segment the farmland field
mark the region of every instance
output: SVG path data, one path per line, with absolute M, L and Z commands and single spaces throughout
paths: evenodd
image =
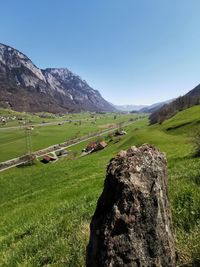
M 66 120 L 73 120 L 86 119 L 91 118 L 91 114 L 88 112 L 83 113 L 65 114 L 55 114 L 44 112 L 33 114 L 25 112 L 19 112 L 8 109 L 6 109 L 0 108 L 0 117 L 4 117 L 7 118 L 5 126 L 1 121 L 0 126 L 0 128 L 7 127 L 13 127 L 23 125 L 23 122 L 28 123 L 33 125 L 37 124 L 53 122 L 58 122 Z M 15 117 L 15 119 L 14 120 L 11 118 Z
M 50 125 L 46 124 L 40 125 L 28 124 L 35 127 L 31 130 L 32 150 L 35 151 L 55 144 L 64 142 L 71 139 L 83 136 L 87 134 L 100 131 L 116 125 L 122 122 L 127 122 L 131 119 L 133 120 L 141 117 L 141 115 L 131 114 L 95 114 L 85 113 L 79 114 L 67 115 L 54 125 Z M 27 153 L 26 138 L 26 133 L 24 127 L 20 127 L 16 129 L 9 127 L 5 129 L 0 129 L 0 162 L 23 155 Z M 70 117 L 70 121 L 66 121 L 66 116 Z M 54 123 L 54 119 L 50 121 Z
M 1 173 L 0 180 L 0 212 L 1 216 L 0 227 L 0 260 L 1 266 L 64 266 L 77 267 L 84 266 L 85 252 L 89 234 L 89 224 L 95 209 L 97 200 L 102 190 L 107 162 L 121 150 L 124 150 L 131 146 L 146 143 L 153 144 L 166 154 L 168 162 L 169 186 L 169 196 L 172 212 L 179 266 L 192 266 L 192 263 L 200 264 L 200 174 L 199 170 L 200 158 L 194 157 L 193 135 L 199 128 L 200 105 L 178 113 L 179 114 L 160 125 L 148 126 L 147 118 L 136 122 L 126 127 L 127 135 L 118 139 L 107 136 L 103 137 L 109 144 L 107 148 L 103 150 L 84 157 L 79 157 L 87 142 L 75 146 L 71 149 L 77 157 L 69 158 L 64 158 L 54 164 L 43 165 L 39 162 L 32 166 L 12 169 Z M 48 132 L 48 127 L 40 128 L 42 141 L 34 142 L 34 148 L 50 144 L 44 140 L 50 130 L 54 134 L 47 138 L 54 142 L 66 138 L 68 124 L 57 127 L 51 126 Z M 80 131 L 81 135 L 88 131 L 97 130 L 99 125 L 105 125 L 113 122 L 113 113 L 111 118 L 97 119 L 96 125 L 89 122 L 78 125 L 70 126 L 71 136 Z M 7 142 L 1 139 L 1 144 Z M 127 120 L 131 118 L 127 115 Z

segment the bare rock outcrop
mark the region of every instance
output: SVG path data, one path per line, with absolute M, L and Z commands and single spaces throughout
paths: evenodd
M 109 163 L 103 191 L 98 201 L 96 210 L 90 226 L 90 240 L 87 249 L 86 267 L 131 267 L 175 267 L 175 249 L 172 231 L 171 218 L 167 194 L 167 176 L 166 167 L 167 163 L 164 155 L 158 150 L 152 146 L 145 144 L 138 148 L 132 147 L 126 151 L 121 152 Z
M 105 100 L 98 91 L 90 87 L 88 83 L 77 75 L 65 68 L 50 68 L 42 70 L 37 67 L 28 57 L 19 51 L 9 46 L 0 43 L 0 107 L 12 108 L 13 110 L 33 112 L 44 112 L 44 111 L 56 113 L 77 112 L 85 111 L 100 112 L 108 111 L 109 112 L 114 112 L 116 111 L 115 107 Z

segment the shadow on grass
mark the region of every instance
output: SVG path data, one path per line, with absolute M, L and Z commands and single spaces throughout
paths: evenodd
M 185 126 L 192 123 L 193 122 L 185 122 L 187 123 L 183 123 L 179 125 L 166 128 L 166 131 L 176 130 L 177 129 Z
M 200 151 L 195 153 L 192 155 L 192 158 L 196 159 L 200 158 Z
M 198 186 L 200 186 L 200 170 L 199 173 L 198 173 L 195 175 L 191 177 L 190 177 L 193 182 Z

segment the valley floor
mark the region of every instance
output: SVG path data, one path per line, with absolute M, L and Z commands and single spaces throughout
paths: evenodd
M 169 196 L 172 212 L 178 259 L 178 266 L 192 266 L 192 263 L 200 263 L 200 174 L 199 170 L 200 158 L 194 157 L 194 149 L 192 135 L 199 127 L 200 105 L 182 112 L 160 125 L 148 126 L 147 118 L 126 127 L 127 135 L 120 138 L 113 138 L 105 135 L 105 139 L 109 144 L 107 148 L 103 150 L 84 157 L 79 157 L 81 151 L 88 142 L 82 143 L 72 148 L 73 157 L 67 157 L 54 164 L 43 165 L 39 163 L 29 167 L 11 169 L 2 173 L 0 179 L 0 212 L 1 216 L 0 227 L 0 266 L 66 266 L 77 267 L 84 266 L 85 258 L 85 252 L 89 234 L 89 225 L 96 206 L 96 202 L 102 190 L 105 174 L 106 166 L 110 159 L 120 151 L 134 145 L 140 145 L 144 143 L 151 143 L 167 154 L 168 163 L 169 185 Z
M 26 129 L 30 127 L 31 149 L 32 151 L 36 151 L 47 147 L 56 144 L 62 143 L 72 139 L 76 138 L 92 133 L 107 129 L 111 127 L 120 125 L 122 122 L 126 122 L 137 119 L 144 115 L 130 114 L 114 114 L 110 113 L 100 114 L 82 113 L 84 114 L 77 114 L 67 115 L 60 118 L 58 123 L 57 118 L 52 119 L 51 117 L 44 120 L 46 121 L 42 125 L 38 124 L 39 120 L 41 123 L 41 118 L 35 115 L 26 114 L 27 118 L 31 120 L 31 123 L 28 122 L 26 126 L 20 126 L 0 127 L 0 162 L 8 160 L 27 154 L 28 150 L 27 143 L 28 134 Z

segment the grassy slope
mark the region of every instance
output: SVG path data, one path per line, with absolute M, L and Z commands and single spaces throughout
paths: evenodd
M 84 266 L 85 247 L 88 236 L 88 226 L 95 208 L 98 197 L 101 192 L 107 163 L 119 150 L 128 148 L 132 145 L 139 145 L 145 142 L 154 144 L 167 154 L 169 168 L 169 192 L 177 241 L 177 247 L 180 257 L 180 262 L 187 263 L 200 258 L 199 222 L 200 210 L 200 176 L 199 169 L 200 159 L 192 158 L 193 148 L 190 142 L 190 133 L 196 126 L 200 107 L 194 107 L 177 115 L 162 125 L 158 125 L 147 127 L 147 121 L 138 122 L 134 125 L 127 127 L 128 135 L 118 143 L 110 145 L 107 149 L 76 160 L 70 160 L 64 159 L 56 164 L 38 165 L 32 167 L 12 169 L 1 174 L 0 183 L 1 192 L 0 197 L 0 212 L 2 218 L 0 222 L 0 229 L 1 258 L 2 266 Z M 179 125 L 181 120 L 183 125 L 186 120 L 191 122 L 188 129 L 189 124 L 172 130 L 165 130 L 170 127 Z M 80 144 L 74 150 L 79 151 L 85 144 Z

